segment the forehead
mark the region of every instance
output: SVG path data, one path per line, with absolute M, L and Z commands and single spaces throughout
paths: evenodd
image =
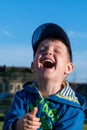
M 42 47 L 53 46 L 53 47 L 64 48 L 67 50 L 67 48 L 65 44 L 61 41 L 57 39 L 55 39 L 49 38 L 51 39 L 46 39 L 40 42 L 39 47 L 38 45 L 38 49 Z

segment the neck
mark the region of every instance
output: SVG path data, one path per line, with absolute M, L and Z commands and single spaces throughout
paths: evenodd
M 42 80 L 38 80 L 37 83 L 38 88 L 41 93 L 43 97 L 49 96 L 57 93 L 64 87 L 61 82 L 55 81 L 57 82 L 53 82 L 51 79 L 51 81 L 47 80 L 48 81 L 44 80 L 40 81 Z

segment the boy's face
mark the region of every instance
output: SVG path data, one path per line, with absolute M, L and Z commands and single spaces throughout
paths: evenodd
M 71 62 L 70 64 L 69 55 L 67 49 L 67 48 L 64 44 L 64 43 L 58 40 L 50 39 L 46 39 L 42 41 L 39 45 L 34 58 L 33 62 L 31 67 L 34 72 L 36 73 L 36 76 L 38 79 L 41 78 L 55 80 L 60 80 L 61 82 L 66 78 L 68 74 L 72 72 L 73 68 L 73 66 Z

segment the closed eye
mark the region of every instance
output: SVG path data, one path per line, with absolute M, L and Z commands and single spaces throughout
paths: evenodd
M 47 51 L 47 47 L 43 47 L 39 49 L 40 54 L 41 53 Z
M 54 52 L 60 52 L 60 50 L 59 49 L 55 49 Z

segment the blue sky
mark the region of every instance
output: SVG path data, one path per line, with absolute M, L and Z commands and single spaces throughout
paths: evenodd
M 17 66 L 30 67 L 33 58 L 33 54 L 31 46 L 31 39 L 33 31 L 41 24 L 44 23 L 49 22 L 53 22 L 60 25 L 67 33 L 70 39 L 73 53 L 73 62 L 75 66 L 75 70 L 74 71 L 70 76 L 69 80 L 71 81 L 80 82 L 87 82 L 87 0 L 0 0 L 0 65 L 13 66 Z

